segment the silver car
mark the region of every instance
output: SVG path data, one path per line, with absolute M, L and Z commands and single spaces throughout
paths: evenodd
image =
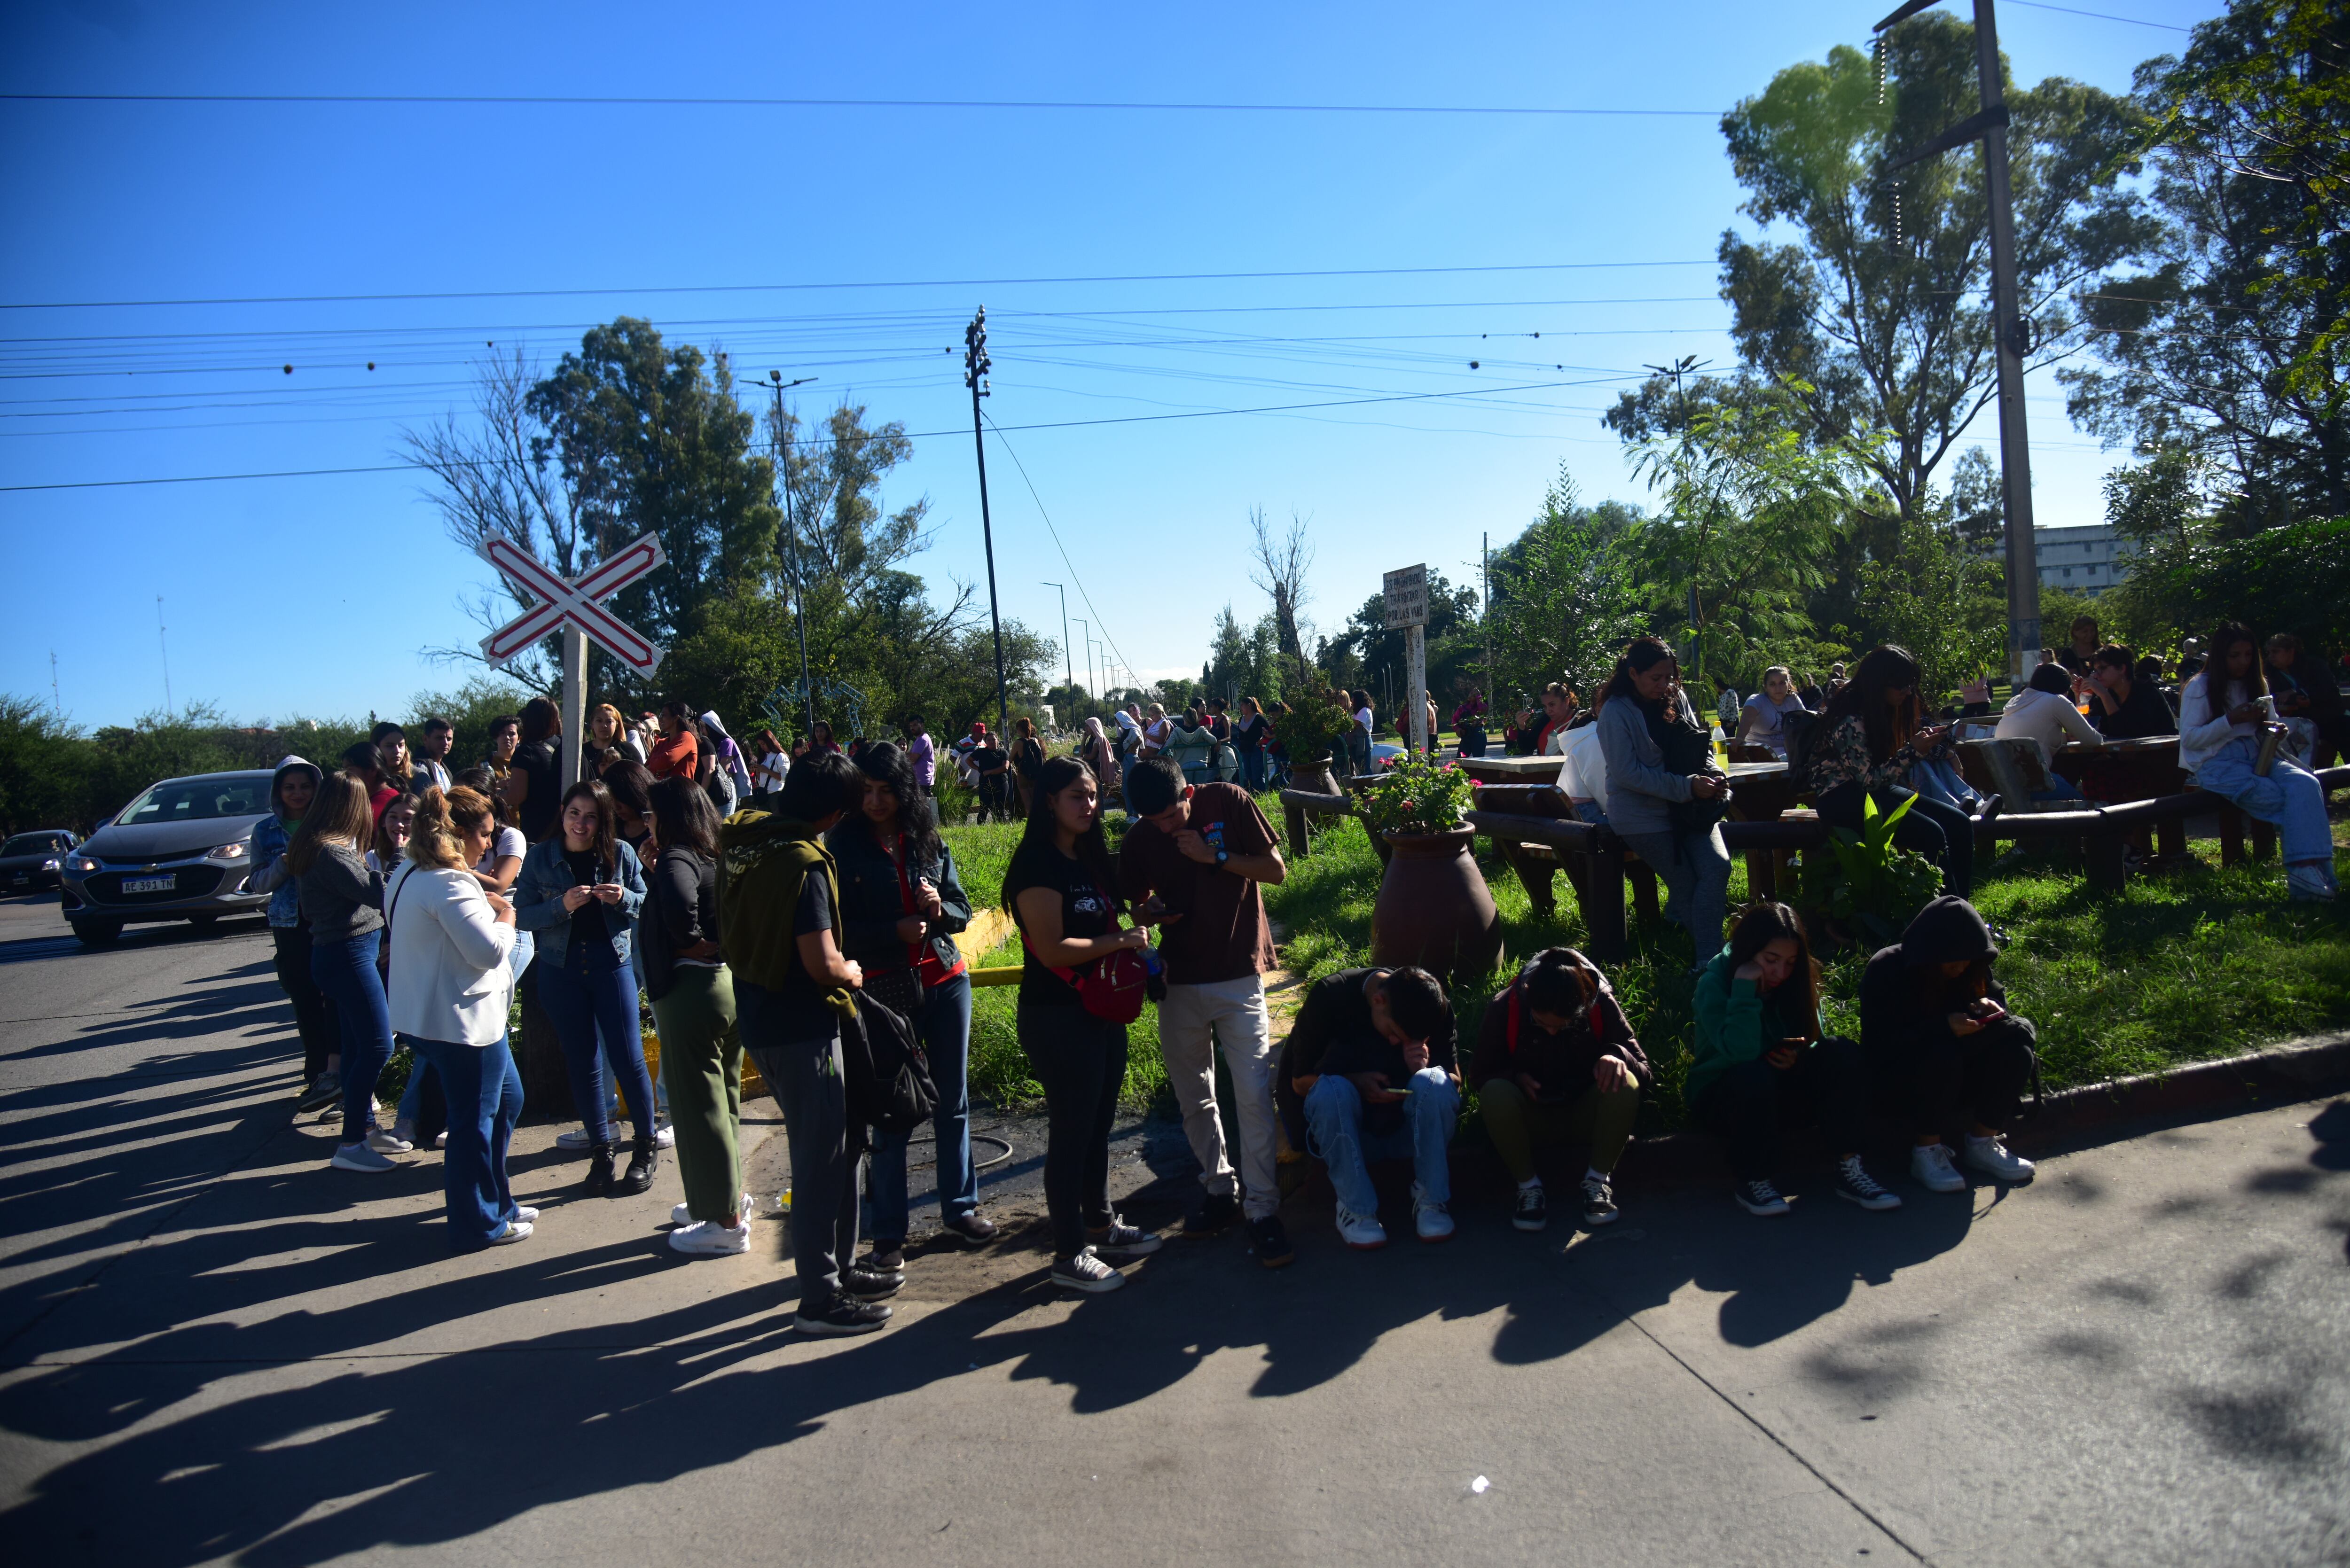
M 98 946 L 116 940 L 127 922 L 188 919 L 206 926 L 224 915 L 263 912 L 269 897 L 245 891 L 252 867 L 252 835 L 256 824 L 270 814 L 271 771 L 246 771 L 168 779 L 153 784 L 64 858 L 61 899 L 66 918 L 84 944 Z

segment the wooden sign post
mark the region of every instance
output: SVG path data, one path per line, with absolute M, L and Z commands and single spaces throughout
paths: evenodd
M 1399 725 L 1399 733 L 1408 736 L 1414 753 L 1424 756 L 1432 736 L 1429 733 L 1425 660 L 1425 629 L 1428 618 L 1427 572 L 1423 564 L 1384 574 L 1385 627 L 1404 629 L 1406 637 L 1408 726 Z

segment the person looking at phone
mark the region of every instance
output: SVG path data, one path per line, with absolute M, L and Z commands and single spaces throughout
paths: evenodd
M 1513 1223 L 1519 1231 L 1541 1231 L 1548 1220 L 1545 1189 L 1534 1164 L 1535 1148 L 1568 1143 L 1589 1147 L 1588 1165 L 1582 1179 L 1583 1223 L 1596 1228 L 1619 1217 L 1612 1193 L 1612 1173 L 1632 1135 L 1642 1091 L 1656 1076 L 1602 971 L 1574 949 L 1555 946 L 1537 953 L 1486 1009 L 1471 1069 L 1489 1137 L 1517 1184 Z
M 1919 667 L 1907 649 L 1887 643 L 1871 649 L 1854 667 L 1850 680 L 1832 696 L 1815 726 L 1806 781 L 1814 792 L 1817 813 L 1830 826 L 1861 831 L 1865 799 L 1873 799 L 1880 813 L 1889 812 L 1906 799 L 1914 803 L 1894 830 L 1894 843 L 1940 862 L 1946 891 L 1963 898 L 1971 888 L 1974 825 L 1963 811 L 1918 794 L 1908 774 L 1918 761 L 1950 757 L 1950 728 L 1939 723 L 1909 729 L 1920 680 Z
M 1207 1195 L 1201 1210 L 1184 1223 L 1185 1236 L 1205 1237 L 1228 1229 L 1245 1215 L 1257 1260 L 1269 1269 L 1285 1266 L 1295 1255 L 1278 1218 L 1274 1053 L 1262 976 L 1277 963 L 1260 887 L 1281 884 L 1287 873 L 1273 830 L 1245 788 L 1227 782 L 1191 786 L 1170 757 L 1137 763 L 1128 778 L 1129 805 L 1137 819 L 1124 839 L 1119 858 L 1122 889 L 1141 921 L 1161 923 L 1160 947 L 1168 984 L 1159 1006 L 1159 1044 Z M 1230 1160 L 1215 1087 L 1215 1041 L 1221 1041 L 1237 1106 L 1242 1169 L 1237 1179 Z
M 1337 1198 L 1336 1224 L 1341 1240 L 1350 1248 L 1373 1251 L 1387 1244 L 1367 1163 L 1372 1159 L 1411 1158 L 1416 1233 L 1423 1242 L 1440 1242 L 1451 1237 L 1448 1148 L 1458 1117 L 1460 1096 L 1452 1011 L 1440 981 L 1424 970 L 1368 968 L 1336 971 L 1310 987 L 1292 1028 L 1280 1069 L 1285 1112 L 1295 1109 L 1292 1139 L 1325 1161 Z
M 1731 860 L 1719 826 L 1720 810 L 1703 820 L 1701 832 L 1679 821 L 1685 803 L 1718 802 L 1729 794 L 1729 782 L 1712 768 L 1710 744 L 1680 681 L 1677 658 L 1661 639 L 1643 636 L 1627 645 L 1610 679 L 1594 699 L 1606 779 L 1604 815 L 1616 833 L 1652 867 L 1669 893 L 1668 913 L 1690 932 L 1694 966 L 1702 967 L 1721 948 Z M 1688 765 L 1688 772 L 1665 765 L 1668 746 Z
M 2251 816 L 2277 826 L 2291 898 L 2328 902 L 2338 895 L 2324 790 L 2315 775 L 2280 752 L 2263 774 L 2258 764 L 2262 724 L 2274 717 L 2258 643 L 2248 627 L 2231 622 L 2214 632 L 2206 665 L 2183 691 L 2180 706 L 2179 763 L 2199 787 L 2224 797 Z
M 1783 1215 L 1789 1207 L 1773 1182 L 1784 1130 L 1813 1124 L 1837 1155 L 1836 1195 L 1867 1210 L 1897 1210 L 1902 1201 L 1865 1170 L 1860 1152 L 1866 1136 L 1866 1070 L 1861 1046 L 1851 1040 L 1823 1035 L 1817 1006 L 1818 976 L 1802 920 L 1788 905 L 1761 901 L 1742 911 L 1726 946 L 1700 974 L 1694 992 L 1695 1044 L 1684 1099 L 1700 1127 L 1726 1143 L 1737 1203 L 1757 1217 Z
M 2004 991 L 1990 970 L 1998 951 L 1981 915 L 1964 898 L 1935 898 L 1909 923 L 1899 942 L 1876 952 L 1864 973 L 1860 997 L 1862 1040 L 1874 1099 L 1913 1131 L 1912 1175 L 1931 1191 L 1957 1193 L 1969 1186 L 1943 1137 L 1947 1128 L 1965 1124 L 1963 1164 L 2004 1183 L 2031 1181 L 2035 1167 L 2004 1147 L 2002 1129 L 2013 1119 L 2034 1064 L 2034 1031 L 2029 1022 L 2006 1012 Z

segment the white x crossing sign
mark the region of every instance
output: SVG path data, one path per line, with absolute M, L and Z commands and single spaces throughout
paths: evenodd
M 650 574 L 666 561 L 659 541 L 652 534 L 642 536 L 574 579 L 561 576 L 507 537 L 493 535 L 484 540 L 476 552 L 519 590 L 539 602 L 483 639 L 481 646 L 488 662 L 501 667 L 568 623 L 598 643 L 640 676 L 651 676 L 666 651 L 608 609 L 600 602 Z

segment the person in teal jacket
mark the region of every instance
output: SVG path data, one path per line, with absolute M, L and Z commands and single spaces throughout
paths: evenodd
M 1789 1209 L 1773 1181 L 1783 1130 L 1814 1122 L 1838 1153 L 1837 1195 L 1868 1210 L 1898 1209 L 1902 1201 L 1866 1173 L 1859 1153 L 1866 1127 L 1866 1066 L 1859 1044 L 1849 1039 L 1823 1036 L 1818 1012 L 1816 971 L 1801 919 L 1784 904 L 1759 901 L 1740 914 L 1727 944 L 1701 970 L 1693 999 L 1696 1024 L 1693 1061 L 1685 1084 L 1685 1102 L 1700 1128 L 1724 1141 L 1734 1174 L 1734 1199 L 1752 1214 L 1774 1217 Z

